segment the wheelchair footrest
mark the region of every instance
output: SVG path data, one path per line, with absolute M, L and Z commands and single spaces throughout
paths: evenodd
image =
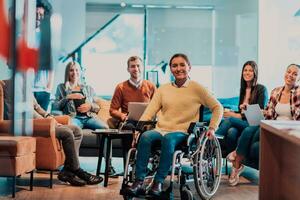
M 173 192 L 168 192 L 168 190 L 164 191 L 163 190 L 160 196 L 156 196 L 147 194 L 143 194 L 135 195 L 135 196 L 127 194 L 126 189 L 126 188 L 130 186 L 124 185 L 123 185 L 120 191 L 120 195 L 121 195 L 132 198 L 134 197 L 137 198 L 152 200 L 172 200 L 174 199 L 174 195 Z

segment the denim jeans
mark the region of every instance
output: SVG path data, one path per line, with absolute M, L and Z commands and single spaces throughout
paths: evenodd
M 96 118 L 86 116 L 80 117 L 82 116 L 75 116 L 77 117 L 72 118 L 72 124 L 76 125 L 83 129 L 86 128 L 86 129 L 90 129 L 94 130 L 97 129 L 101 129 L 108 128 L 107 124 L 105 123 L 101 120 Z
M 245 158 L 246 157 L 248 156 L 250 149 L 251 145 L 254 141 L 258 141 L 260 139 L 256 137 L 259 137 L 260 130 L 260 126 L 250 126 L 246 128 L 245 128 L 240 137 L 238 143 L 237 148 L 236 150 L 238 155 L 240 155 Z
M 248 122 L 239 118 L 231 117 L 224 119 L 216 133 L 218 135 L 224 136 L 224 138 L 226 145 L 226 149 L 228 153 L 229 153 L 235 149 L 237 145 L 238 139 L 244 129 L 249 126 Z
M 164 180 L 167 175 L 171 165 L 174 152 L 177 145 L 183 142 L 187 139 L 188 135 L 182 132 L 170 132 L 163 136 L 159 132 L 154 130 L 150 130 L 143 133 L 140 138 L 137 149 L 136 174 L 137 180 L 144 180 L 147 172 L 147 167 L 148 163 L 151 153 L 151 149 L 154 144 L 161 143 L 161 152 L 159 164 L 157 172 L 154 178 L 155 182 L 163 183 Z

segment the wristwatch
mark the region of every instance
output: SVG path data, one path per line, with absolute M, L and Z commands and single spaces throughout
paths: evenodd
M 44 118 L 46 118 L 52 115 L 50 113 L 46 113 L 44 116 Z

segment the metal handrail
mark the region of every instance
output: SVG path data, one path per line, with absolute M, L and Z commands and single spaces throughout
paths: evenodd
M 65 62 L 65 61 L 76 53 L 76 52 L 80 51 L 81 48 L 85 45 L 97 35 L 109 25 L 114 21 L 120 16 L 120 14 L 116 14 L 115 16 L 99 29 L 84 41 L 76 48 L 70 53 L 66 56 L 62 57 L 59 58 L 59 61 Z

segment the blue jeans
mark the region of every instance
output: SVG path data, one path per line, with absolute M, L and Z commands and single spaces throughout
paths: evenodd
M 216 133 L 218 135 L 224 136 L 224 138 L 226 145 L 226 149 L 228 153 L 229 153 L 235 149 L 237 145 L 238 138 L 239 138 L 242 132 L 245 128 L 249 126 L 248 122 L 239 118 L 231 117 L 224 119 Z
M 96 118 L 86 116 L 80 117 L 82 116 L 78 117 L 77 116 L 73 118 L 72 119 L 72 124 L 75 125 L 79 126 L 80 128 L 85 129 L 83 128 L 95 130 L 96 129 L 103 129 L 108 128 L 108 125 L 101 120 Z
M 174 152 L 177 145 L 183 142 L 187 139 L 188 135 L 182 132 L 170 132 L 163 136 L 159 132 L 154 130 L 150 130 L 143 133 L 140 138 L 137 148 L 136 174 L 137 180 L 144 180 L 147 172 L 147 167 L 151 152 L 152 145 L 161 143 L 161 151 L 160 160 L 157 172 L 154 178 L 155 182 L 163 183 L 164 180 L 167 175 L 171 165 Z
M 236 150 L 237 154 L 243 157 L 244 158 L 248 156 L 251 146 L 251 144 L 259 140 L 260 126 L 250 126 L 246 128 L 245 128 L 240 137 L 238 143 Z

